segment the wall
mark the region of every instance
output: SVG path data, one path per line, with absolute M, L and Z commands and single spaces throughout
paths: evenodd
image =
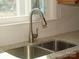
M 76 7 L 72 6 L 64 6 L 58 5 L 57 8 L 57 18 L 58 16 L 57 20 L 53 20 L 52 22 L 52 20 L 48 21 L 48 27 L 44 29 L 42 29 L 41 25 L 37 25 L 39 26 L 39 37 L 44 37 L 48 36 L 55 35 L 66 32 L 74 31 L 79 29 L 79 7 L 74 6 Z M 18 25 L 14 24 L 16 25 L 6 26 L 0 26 L 0 46 L 2 46 L 14 44 L 21 42 L 23 42 L 27 40 L 28 40 L 28 34 L 29 30 L 28 27 L 29 29 L 29 24 L 23 23 L 21 24 L 16 24 Z

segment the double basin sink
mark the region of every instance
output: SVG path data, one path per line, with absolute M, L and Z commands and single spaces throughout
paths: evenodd
M 71 48 L 75 46 L 76 46 L 76 44 L 72 44 L 72 43 L 58 40 L 52 40 L 54 41 L 45 42 L 34 45 L 30 47 L 30 52 L 31 56 L 30 54 L 31 59 L 33 59 L 44 56 L 49 56 L 51 53 L 60 51 L 65 50 L 69 48 Z M 7 52 L 13 55 L 22 59 L 27 59 L 27 50 L 28 52 L 27 46 L 23 46 L 25 47 L 19 47 L 21 48 L 12 49 L 5 52 Z M 48 58 L 46 59 L 50 59 L 52 58 Z

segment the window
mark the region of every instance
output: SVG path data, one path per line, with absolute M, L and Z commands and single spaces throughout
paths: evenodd
M 30 0 L 0 0 L 0 17 L 8 17 L 17 16 L 28 15 L 29 11 L 30 11 L 30 2 L 31 4 Z
M 28 19 L 29 17 L 28 17 L 31 11 L 31 9 L 33 9 L 33 8 L 40 8 L 41 11 L 45 14 L 45 17 L 48 21 L 49 19 L 56 19 L 56 0 L 51 0 L 49 1 L 49 0 L 0 0 L 0 17 L 2 22 L 2 16 L 4 20 L 7 20 L 5 19 L 6 17 L 10 17 L 9 20 L 11 20 L 11 18 L 12 18 L 12 20 L 14 19 L 12 17 L 14 17 L 15 19 L 17 19 L 17 20 L 23 20 L 24 19 L 25 20 L 27 18 Z M 17 17 L 17 16 L 19 16 Z M 22 19 L 22 18 L 24 18 Z M 16 17 L 15 16 L 16 16 Z M 26 17 L 27 16 L 27 17 Z M 26 17 L 26 18 L 25 17 Z M 15 20 L 14 21 L 15 21 Z
M 55 21 L 56 17 L 56 6 L 57 8 L 56 4 L 56 0 L 31 0 L 32 2 L 32 8 L 40 8 L 43 13 L 44 13 L 46 20 L 50 20 L 49 19 L 51 20 L 54 19 Z
M 43 0 L 33 0 L 31 1 L 32 5 L 32 9 L 35 8 L 40 8 L 43 13 L 45 13 L 46 6 L 45 5 L 45 1 Z
M 0 17 L 7 17 L 16 16 L 20 16 L 24 15 L 28 16 L 30 11 L 31 11 L 31 9 L 35 8 L 39 8 L 44 12 L 45 12 L 44 8 L 45 10 L 44 6 L 45 8 L 44 1 L 45 0 L 0 0 Z
M 1 17 L 14 16 L 16 13 L 16 1 L 14 0 L 0 0 L 0 17 Z

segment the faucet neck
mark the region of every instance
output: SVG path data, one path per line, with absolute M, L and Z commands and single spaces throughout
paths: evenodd
M 33 33 L 33 27 L 32 24 L 33 26 L 32 22 L 33 24 L 32 20 L 33 22 L 32 18 L 35 12 L 36 15 L 36 13 L 40 15 L 42 18 L 44 22 L 42 23 L 44 23 L 43 26 L 43 27 L 47 26 L 47 23 L 45 19 L 42 11 L 38 8 L 34 8 L 31 12 L 30 16 L 30 20 L 29 33 L 29 42 L 33 43 L 34 41 L 34 39 L 38 37 L 38 28 L 36 29 L 36 33 Z

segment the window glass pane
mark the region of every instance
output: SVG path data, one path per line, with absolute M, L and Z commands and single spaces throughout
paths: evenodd
M 39 0 L 32 0 L 32 9 L 35 8 L 39 8 L 40 7 L 40 3 Z
M 0 0 L 0 17 L 1 17 L 14 16 L 16 13 L 16 0 Z
M 32 0 L 31 4 L 32 2 L 32 9 L 35 8 L 40 8 L 43 13 L 44 13 L 46 9 L 45 0 Z

